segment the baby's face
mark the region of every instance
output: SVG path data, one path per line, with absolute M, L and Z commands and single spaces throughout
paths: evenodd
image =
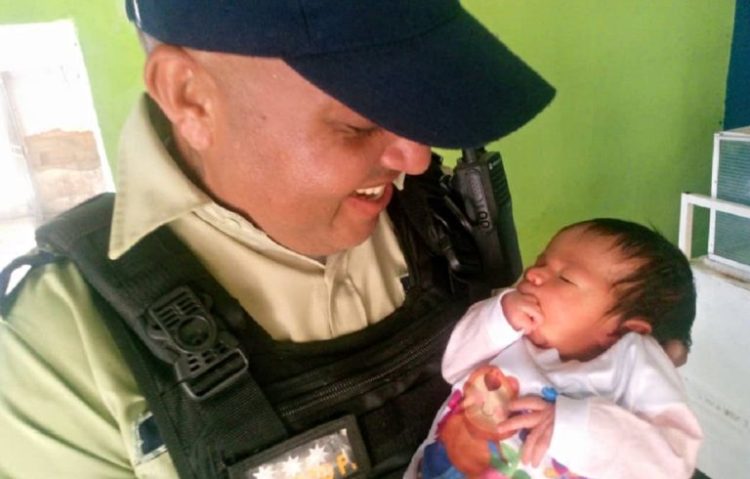
M 540 326 L 527 336 L 537 347 L 557 349 L 563 359 L 574 359 L 587 360 L 597 355 L 617 340 L 618 317 L 609 313 L 616 301 L 615 282 L 634 270 L 637 262 L 625 260 L 615 245 L 614 239 L 589 231 L 583 226 L 576 226 L 557 234 L 538 258 L 535 264 L 526 270 L 518 288 L 521 293 L 534 297 L 538 302 L 543 315 L 543 320 Z

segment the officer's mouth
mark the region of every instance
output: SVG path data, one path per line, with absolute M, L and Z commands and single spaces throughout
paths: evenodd
M 386 184 L 378 186 L 367 188 L 359 189 L 355 191 L 355 195 L 359 198 L 372 201 L 376 201 L 380 199 L 384 194 L 386 189 Z
M 364 200 L 377 201 L 381 199 L 386 193 L 390 194 L 389 187 L 394 187 L 399 190 L 403 190 L 406 175 L 402 171 L 390 180 L 385 181 L 379 185 L 355 190 L 354 196 Z
M 386 207 L 392 196 L 394 187 L 391 183 L 387 183 L 376 186 L 358 189 L 351 193 L 345 202 L 346 204 L 360 215 L 372 219 L 378 216 Z

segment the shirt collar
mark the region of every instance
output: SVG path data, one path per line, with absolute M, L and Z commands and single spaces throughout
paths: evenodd
M 168 128 L 158 128 L 166 120 L 147 96 L 143 95 L 125 123 L 120 141 L 118 160 L 117 188 L 109 247 L 109 258 L 117 259 L 150 232 L 180 216 L 211 203 L 210 197 L 188 179 L 175 162 L 165 144 L 169 143 L 171 133 Z

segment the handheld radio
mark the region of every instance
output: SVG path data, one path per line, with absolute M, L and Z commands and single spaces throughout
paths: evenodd
M 496 152 L 488 152 L 483 148 L 476 149 L 463 149 L 452 176 L 451 185 L 454 190 L 459 193 L 463 201 L 464 211 L 470 227 L 470 232 L 478 248 L 482 264 L 482 274 L 487 282 L 494 288 L 512 285 L 522 273 L 522 262 L 512 212 L 512 203 L 501 155 Z

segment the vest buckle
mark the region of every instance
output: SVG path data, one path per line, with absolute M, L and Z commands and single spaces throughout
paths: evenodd
M 198 401 L 206 399 L 226 389 L 244 376 L 248 368 L 248 361 L 237 340 L 231 333 L 221 327 L 221 323 L 211 314 L 189 286 L 180 286 L 161 298 L 147 310 L 147 333 L 154 341 L 154 345 L 165 351 L 172 360 L 178 382 L 191 398 Z

